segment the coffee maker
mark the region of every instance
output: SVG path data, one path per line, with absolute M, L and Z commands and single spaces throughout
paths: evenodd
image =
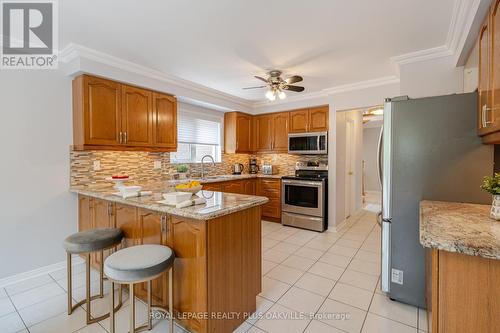
M 255 159 L 250 159 L 249 164 L 249 173 L 254 174 L 258 173 L 259 169 L 259 166 L 257 164 L 257 160 Z

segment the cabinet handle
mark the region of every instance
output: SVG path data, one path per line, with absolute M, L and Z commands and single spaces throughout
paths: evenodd
M 236 150 L 238 150 L 239 145 L 239 141 L 236 141 Z
M 487 127 L 488 125 L 492 123 L 492 122 L 488 120 L 488 112 L 491 111 L 491 108 L 488 108 L 486 104 L 482 106 L 482 122 L 483 128 Z
M 128 141 L 127 132 L 124 132 L 124 143 L 128 143 Z
M 122 144 L 123 142 L 123 132 L 120 131 L 119 134 L 119 143 Z

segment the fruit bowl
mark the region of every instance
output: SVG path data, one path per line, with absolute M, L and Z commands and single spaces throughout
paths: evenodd
M 175 190 L 179 192 L 188 192 L 194 194 L 200 191 L 203 187 L 202 185 L 199 185 L 190 187 L 182 188 L 177 188 L 176 186 Z

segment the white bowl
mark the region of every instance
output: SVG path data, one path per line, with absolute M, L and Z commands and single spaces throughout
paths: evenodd
M 185 188 L 176 188 L 174 189 L 178 192 L 186 192 L 194 194 L 200 191 L 203 187 L 203 185 L 199 185 L 195 187 Z
M 124 193 L 128 193 L 137 192 L 141 191 L 142 187 L 143 186 L 121 186 L 117 189 L 123 194 Z
M 169 192 L 163 194 L 163 199 L 170 204 L 174 204 L 174 205 L 187 200 L 191 199 L 192 195 L 191 193 L 183 192 Z

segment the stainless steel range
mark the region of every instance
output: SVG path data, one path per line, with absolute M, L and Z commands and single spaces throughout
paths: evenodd
M 297 162 L 295 169 L 295 176 L 286 176 L 282 178 L 282 224 L 295 227 L 322 232 L 327 229 L 328 223 L 328 201 L 327 188 L 328 166 L 326 161 L 308 161 L 306 162 Z

